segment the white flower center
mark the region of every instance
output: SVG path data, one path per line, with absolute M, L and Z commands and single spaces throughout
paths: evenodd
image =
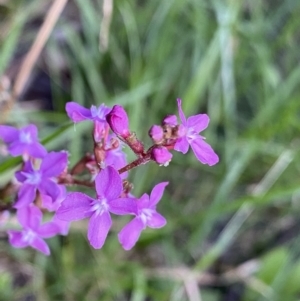
M 102 197 L 98 197 L 98 199 L 93 202 L 91 209 L 92 212 L 96 213 L 96 215 L 100 215 L 109 210 L 109 206 L 106 198 Z
M 20 142 L 27 144 L 33 143 L 32 142 L 32 140 L 30 132 L 25 132 L 21 131 L 19 135 L 19 138 Z
M 22 172 L 22 173 L 27 179 L 26 178 L 25 183 L 35 185 L 40 183 L 41 181 L 41 175 L 39 171 L 35 171 L 32 173 Z
M 92 117 L 97 117 L 99 114 L 99 110 L 100 108 L 95 107 L 97 106 L 92 105 L 90 110 L 91 112 Z
M 95 107 L 97 106 L 92 105 L 90 109 L 92 117 L 94 118 L 98 117 L 100 120 L 105 121 L 106 111 L 106 106 L 103 104 L 99 106 L 99 108 Z
M 25 229 L 23 233 L 24 233 L 22 239 L 23 241 L 30 244 L 32 242 L 36 235 L 37 234 L 30 229 Z
M 192 128 L 188 128 L 187 133 L 186 135 L 189 142 L 190 142 L 197 138 L 198 136 L 199 138 L 199 134 Z
M 146 208 L 147 209 L 142 209 L 139 215 L 139 216 L 141 219 L 144 225 L 148 224 L 147 223 L 151 218 L 154 211 L 154 210 Z

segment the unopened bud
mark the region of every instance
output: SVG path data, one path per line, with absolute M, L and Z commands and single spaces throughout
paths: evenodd
M 106 119 L 112 131 L 118 136 L 124 139 L 125 139 L 130 136 L 129 123 L 127 114 L 123 107 L 119 105 L 115 105 L 110 112 L 106 117 Z
M 154 147 L 151 153 L 151 159 L 153 160 L 160 165 L 167 166 L 169 166 L 168 165 L 172 158 L 172 154 L 170 153 L 166 147 L 160 146 Z
M 170 115 L 166 116 L 163 120 L 162 125 L 168 125 L 173 126 L 177 125 L 177 119 L 176 115 Z
M 164 132 L 162 127 L 157 125 L 153 125 L 150 129 L 148 133 L 151 138 L 155 144 L 159 144 L 163 141 L 164 137 Z

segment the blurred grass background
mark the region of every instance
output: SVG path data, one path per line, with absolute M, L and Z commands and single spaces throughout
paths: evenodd
M 0 0 L 0 71 L 1 85 L 0 98 L 1 122 L 20 126 L 32 121 L 38 125 L 41 137 L 49 150 L 69 149 L 71 155 L 69 163 L 73 164 L 92 147 L 89 124 L 76 125 L 76 133 L 64 113 L 65 102 L 74 100 L 88 107 L 92 104 L 122 104 L 129 111 L 131 128 L 148 144 L 147 131 L 153 123 L 159 124 L 164 115 L 177 113 L 176 97 L 182 98 L 185 114 L 208 113 L 211 119 L 209 128 L 203 133 L 220 157 L 220 163 L 213 167 L 202 166 L 190 152 L 187 156 L 177 153 L 168 168 L 149 164 L 129 173 L 137 196 L 149 191 L 159 181 L 171 181 L 158 209 L 168 220 L 167 226 L 160 230 L 146 230 L 133 251 L 125 252 L 119 245 L 116 234 L 127 220 L 119 217 L 104 247 L 98 251 L 91 249 L 86 239 L 86 223 L 74 223 L 69 236 L 49 239 L 52 255 L 48 258 L 30 249 L 12 249 L 8 244 L 4 229 L 0 230 L 0 300 L 123 300 L 138 301 L 147 300 L 210 301 L 299 300 L 300 296 L 300 178 L 299 136 L 300 100 L 300 2 L 296 0 L 226 0 L 154 0 L 150 1 L 132 0 L 68 0 L 43 50 L 38 56 L 23 88 L 18 94 L 19 100 L 14 102 L 10 96 L 24 60 L 50 10 L 51 1 Z M 3 186 L 10 177 L 17 161 L 3 156 L 0 160 L 0 182 Z M 114 9 L 110 15 L 110 4 Z

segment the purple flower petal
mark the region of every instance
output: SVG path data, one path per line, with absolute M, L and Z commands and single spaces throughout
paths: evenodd
M 184 153 L 182 154 L 186 154 L 187 153 L 189 148 L 189 144 L 187 139 L 185 135 L 184 137 L 179 138 L 175 144 L 174 149 L 174 150 Z
M 27 149 L 28 145 L 27 144 L 23 144 L 18 141 L 14 141 L 9 145 L 8 150 L 11 155 L 12 156 L 14 157 L 19 156 L 23 154 L 27 153 Z
M 134 219 L 130 221 L 127 225 L 125 225 L 118 235 L 119 242 L 121 243 L 122 247 L 126 250 L 130 250 L 136 243 L 139 238 L 142 231 L 145 227 L 143 223 L 140 218 L 134 218 Z
M 177 100 L 178 106 L 179 116 L 183 125 L 186 126 L 187 123 L 186 118 L 183 112 L 182 107 L 182 103 L 181 99 L 178 98 Z
M 163 119 L 163 120 L 162 124 L 165 125 L 176 126 L 177 124 L 177 116 L 175 115 L 169 115 L 167 116 Z
M 215 164 L 218 163 L 219 159 L 218 155 L 216 154 L 209 144 L 208 144 L 201 138 L 199 138 L 192 141 L 191 144 L 192 149 L 196 157 L 200 162 L 204 164 L 209 164 L 207 165 L 211 166 Z
M 66 188 L 64 185 L 58 185 L 59 189 L 59 196 L 54 200 L 51 199 L 53 198 L 49 196 L 42 193 L 40 194 L 43 208 L 45 208 L 49 211 L 51 212 L 53 211 L 57 211 L 62 202 L 66 197 L 67 193 Z
M 157 184 L 152 190 L 151 195 L 150 193 L 150 198 L 149 207 L 154 207 L 160 200 L 161 199 L 164 192 L 165 187 L 170 183 L 168 182 L 164 182 Z
M 160 214 L 156 212 L 154 213 L 153 213 L 151 217 L 147 222 L 147 226 L 151 228 L 161 228 L 167 224 L 166 219 Z
M 136 214 L 137 214 L 137 204 L 136 199 L 132 198 L 119 198 L 109 202 L 109 211 L 117 215 Z
M 13 247 L 18 248 L 23 248 L 28 246 L 28 242 L 23 239 L 23 235 L 22 232 L 18 231 L 10 230 L 7 232 L 9 236 L 9 242 Z
M 35 236 L 32 241 L 31 241 L 29 245 L 33 248 L 41 252 L 46 255 L 50 255 L 50 250 L 46 242 L 41 238 L 37 236 Z
M 1 137 L 3 141 L 8 144 L 8 143 L 12 143 L 14 141 L 18 139 L 19 132 L 16 128 L 9 126 L 4 125 L 0 125 L 0 139 Z
M 113 167 L 109 166 L 108 166 L 100 172 L 97 176 L 95 180 L 95 184 L 97 193 L 98 196 L 105 197 L 108 201 L 113 200 L 119 197 L 122 192 L 123 187 L 122 182 L 122 180 L 119 174 Z
M 38 186 L 38 190 L 39 188 L 40 192 L 51 197 L 53 202 L 54 201 L 55 201 L 59 195 L 60 194 L 60 190 L 59 185 L 51 180 L 47 179 L 43 179 L 39 185 Z
M 46 156 L 47 152 L 47 151 L 44 146 L 37 142 L 35 142 L 27 146 L 27 151 L 29 155 L 35 158 L 44 158 Z
M 188 128 L 192 128 L 194 129 L 196 133 L 198 133 L 202 131 L 207 128 L 207 127 L 209 123 L 209 118 L 207 114 L 200 114 L 192 116 L 187 119 L 187 124 Z
M 15 174 L 15 176 L 18 181 L 22 183 L 26 181 L 27 177 L 25 176 L 23 171 L 17 171 Z M 28 161 L 25 163 L 26 164 Z
M 105 241 L 110 228 L 112 224 L 112 221 L 109 213 L 105 212 L 100 215 L 94 214 L 93 214 L 89 222 L 88 229 L 88 239 L 91 245 L 96 249 L 100 249 L 103 245 Z
M 91 209 L 91 205 L 94 200 L 88 196 L 82 193 L 78 192 L 74 192 L 69 194 L 62 203 L 60 207 L 58 209 L 56 213 L 56 217 L 59 219 L 66 221 L 72 221 L 79 220 L 84 218 L 89 217 L 92 215 Z
M 63 151 L 59 152 L 50 152 L 43 160 L 40 170 L 42 171 L 43 175 L 43 176 L 50 177 L 59 176 L 57 175 L 61 174 L 66 167 L 68 162 L 68 156 L 67 152 Z
M 75 102 L 68 102 L 66 105 L 66 110 L 67 114 L 72 121 L 76 123 L 76 122 L 80 122 L 88 119 L 92 119 L 91 111 L 88 109 L 87 109 Z
M 142 195 L 137 201 L 137 206 L 139 210 L 143 209 L 144 208 L 149 208 L 149 202 L 150 204 L 149 195 L 145 193 L 145 194 Z
M 19 130 L 21 135 L 23 134 L 21 133 L 25 133 L 29 135 L 31 141 L 34 142 L 38 140 L 38 132 L 37 127 L 33 124 L 29 124 L 29 125 L 24 127 Z
M 31 205 L 27 207 L 28 213 L 28 227 L 34 230 L 38 229 L 39 226 L 42 220 L 43 215 L 40 209 L 37 207 L 33 205 Z
M 52 221 L 53 222 L 48 222 L 40 226 L 38 230 L 36 230 L 36 232 L 39 236 L 43 238 L 47 238 L 52 237 L 56 235 L 60 232 L 60 228 L 58 224 Z
M 36 196 L 36 187 L 28 184 L 23 184 L 20 189 L 18 193 L 18 197 L 17 201 L 14 205 L 14 208 L 21 208 L 26 206 L 33 202 Z
M 41 222 L 42 218 L 42 213 L 40 209 L 33 205 L 31 205 L 24 208 L 18 209 L 17 212 L 17 218 L 20 223 L 24 228 L 28 228 L 36 230 L 39 226 Z
M 110 150 L 106 152 L 105 162 L 107 166 L 112 166 L 117 170 L 125 166 L 127 162 L 126 159 L 126 154 L 121 150 Z
M 23 172 L 29 173 L 33 173 L 35 171 L 32 165 L 31 161 L 26 161 L 23 168 Z
M 91 115 L 93 120 L 98 121 L 100 122 L 108 125 L 108 124 L 106 120 L 106 116 L 111 110 L 111 108 L 107 107 L 103 102 L 98 108 L 94 105 L 92 105 L 90 109 Z

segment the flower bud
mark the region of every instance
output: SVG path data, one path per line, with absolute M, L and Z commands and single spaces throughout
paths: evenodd
M 177 119 L 176 115 L 169 115 L 165 117 L 162 122 L 162 125 L 168 125 L 173 126 L 177 125 Z
M 157 125 L 153 125 L 150 129 L 148 133 L 151 138 L 155 144 L 158 144 L 162 142 L 164 138 L 164 133 L 162 127 Z
M 123 107 L 118 105 L 115 105 L 110 112 L 106 117 L 106 119 L 112 131 L 118 136 L 124 139 L 125 139 L 130 136 L 129 123 L 127 114 Z
M 151 159 L 153 160 L 160 165 L 167 166 L 169 166 L 168 165 L 172 158 L 172 154 L 170 153 L 166 147 L 160 146 L 156 146 L 158 147 L 153 148 L 151 154 Z

